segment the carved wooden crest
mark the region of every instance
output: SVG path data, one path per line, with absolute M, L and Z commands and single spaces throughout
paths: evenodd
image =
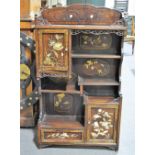
M 40 17 L 36 19 L 36 23 L 39 25 L 58 24 L 63 25 L 67 24 L 72 25 L 95 25 L 95 24 L 100 25 L 109 25 L 122 24 L 123 22 L 122 15 L 121 12 L 112 9 L 101 7 L 97 7 L 90 5 L 74 4 L 66 7 L 62 7 L 50 8 L 42 10 L 41 16 Z M 122 22 L 120 22 L 121 20 Z

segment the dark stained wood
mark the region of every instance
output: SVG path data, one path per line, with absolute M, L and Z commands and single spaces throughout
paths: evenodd
M 50 9 L 46 9 L 42 11 L 42 17 L 40 17 L 40 19 L 44 21 L 41 23 L 41 22 L 39 23 L 39 19 L 38 19 L 37 23 L 39 24 L 56 24 L 65 25 L 63 24 L 74 25 L 108 25 L 117 24 L 120 19 L 121 21 L 122 17 L 121 13 L 115 10 L 110 9 L 106 8 L 99 8 L 89 5 L 74 4 L 66 7 L 58 7 Z
M 121 84 L 119 77 L 121 68 L 122 56 L 122 49 L 123 39 L 126 29 L 121 13 L 115 10 L 106 8 L 99 8 L 89 5 L 83 5 L 77 4 L 72 6 L 52 8 L 42 10 L 41 16 L 36 18 L 33 24 L 29 27 L 34 28 L 36 44 L 36 61 L 37 77 L 40 81 L 40 115 L 38 125 L 38 143 L 40 147 L 45 146 L 57 145 L 90 146 L 109 147 L 117 149 L 119 144 L 120 127 L 121 99 L 120 95 L 118 91 Z M 89 44 L 86 46 L 80 42 L 80 35 L 72 33 L 77 30 L 78 31 L 92 30 L 94 33 L 89 35 L 93 37 L 93 43 L 89 39 Z M 94 66 L 90 68 L 84 63 L 90 60 L 96 64 L 97 71 L 94 72 Z M 101 44 L 96 42 L 97 38 L 95 32 L 102 31 L 101 38 Z M 110 37 L 109 42 L 104 38 L 106 33 Z M 48 58 L 54 53 L 55 55 L 54 59 L 50 60 Z M 105 43 L 109 46 L 103 47 Z M 54 66 L 52 61 L 56 62 Z M 103 66 L 102 71 L 100 70 L 102 65 Z M 63 59 L 59 56 L 62 55 Z M 64 50 L 66 51 L 64 56 Z
M 118 86 L 119 84 L 119 82 L 112 79 L 96 79 L 98 78 L 94 79 L 95 78 L 91 79 L 87 78 L 78 77 L 78 84 L 81 85 L 97 86 L 99 85 L 100 86 Z

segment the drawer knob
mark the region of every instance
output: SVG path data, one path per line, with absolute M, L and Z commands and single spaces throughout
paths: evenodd
M 89 126 L 91 123 L 91 121 L 88 121 Z
M 90 18 L 93 19 L 94 17 L 93 13 L 92 15 L 91 13 Z
M 69 18 L 72 19 L 73 17 L 72 13 L 71 15 L 70 13 Z

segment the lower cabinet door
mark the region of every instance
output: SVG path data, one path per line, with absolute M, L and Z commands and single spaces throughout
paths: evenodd
M 106 104 L 100 105 L 102 104 L 96 105 L 98 104 L 93 105 L 89 105 L 89 103 L 86 108 L 87 118 L 87 142 L 98 144 L 112 145 L 116 145 L 118 141 L 119 127 L 119 104 Z

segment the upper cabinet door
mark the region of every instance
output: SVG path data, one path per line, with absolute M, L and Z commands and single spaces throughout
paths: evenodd
M 87 110 L 87 142 L 91 142 L 102 144 L 117 145 L 118 140 L 119 126 L 119 105 L 117 104 L 112 104 L 108 103 L 110 104 L 91 105 L 87 105 L 86 112 Z
M 38 51 L 37 49 L 38 55 L 38 60 L 37 64 L 38 76 L 39 76 L 42 74 L 50 74 L 50 76 L 67 76 L 68 74 L 68 54 L 69 56 L 68 49 L 68 30 L 56 29 L 48 30 L 50 29 L 39 30 L 38 33 Z

